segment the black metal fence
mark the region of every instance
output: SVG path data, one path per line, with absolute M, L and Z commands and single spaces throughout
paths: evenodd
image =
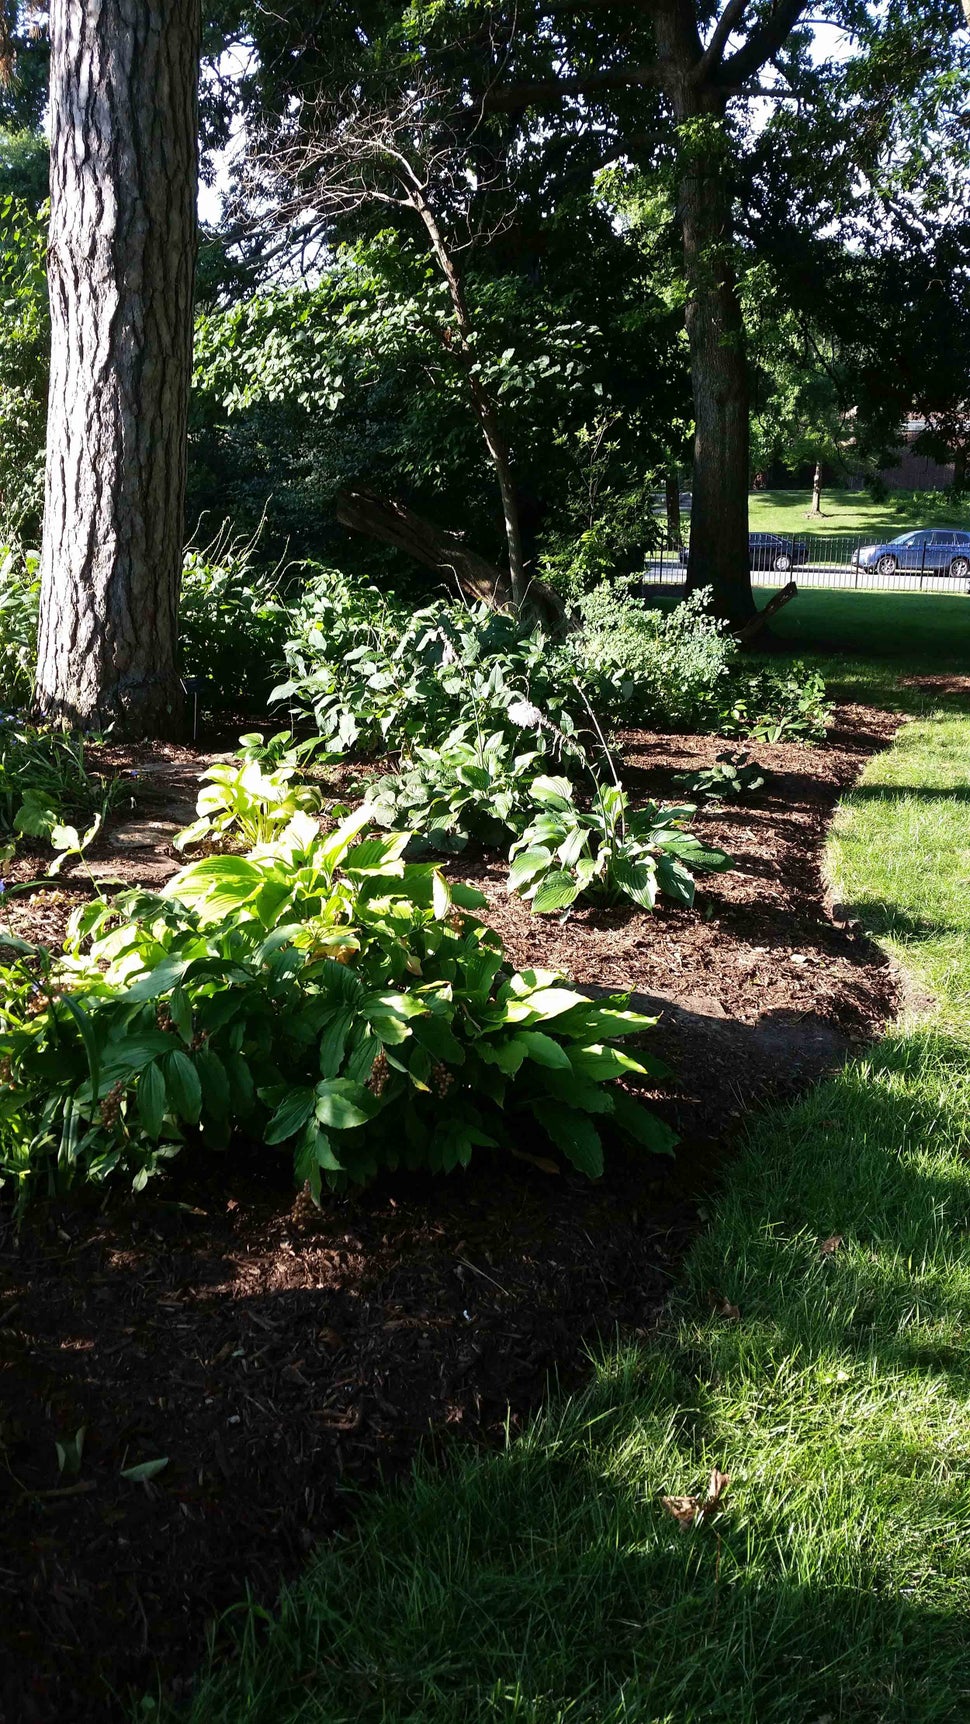
M 970 592 L 970 547 L 945 538 L 941 528 L 938 542 L 909 546 L 878 545 L 872 535 L 780 534 L 752 534 L 749 543 L 753 585 L 775 587 L 792 579 L 802 586 L 852 590 L 959 593 Z M 644 579 L 647 585 L 675 586 L 684 583 L 688 550 L 668 542 L 649 553 Z

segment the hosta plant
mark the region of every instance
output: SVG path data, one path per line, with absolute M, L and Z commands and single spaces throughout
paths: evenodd
M 323 1186 L 365 1181 L 382 1169 L 425 1167 L 442 1173 L 466 1164 L 474 1152 L 509 1148 L 532 1155 L 548 1142 L 591 1177 L 604 1165 L 601 1128 L 655 1151 L 670 1149 L 672 1134 L 615 1080 L 637 1080 L 662 1070 L 647 1054 L 621 1051 L 614 1041 L 648 1030 L 654 1021 L 627 1009 L 625 997 L 591 1003 L 550 972 L 510 972 L 499 939 L 470 913 L 481 895 L 446 882 L 432 864 L 404 862 L 408 833 L 360 836 L 371 815 L 365 806 L 324 837 L 310 818 L 298 813 L 279 836 L 244 856 L 210 855 L 183 868 L 162 896 L 137 893 L 87 904 L 75 916 L 66 952 L 59 959 L 4 934 L 4 945 L 19 954 L 0 974 L 0 1169 L 27 1190 L 43 1176 L 50 1189 L 124 1170 L 139 1188 L 182 1147 L 226 1149 L 237 1133 L 292 1155 L 296 1180 L 318 1197 Z
M 381 778 L 368 792 L 379 825 L 412 831 L 412 851 L 428 848 L 447 853 L 460 852 L 470 840 L 505 848 L 527 819 L 529 779 L 543 762 L 542 750 L 530 749 L 517 753 L 514 741 L 501 730 L 484 736 L 471 723 L 453 729 L 437 749 L 417 748 L 413 760 L 399 771 Z
M 620 785 L 599 785 L 588 810 L 577 805 L 568 779 L 539 776 L 533 783 L 530 794 L 538 805 L 537 814 L 511 851 L 508 890 L 530 900 L 535 914 L 566 910 L 580 898 L 610 904 L 628 898 L 644 909 L 652 909 L 660 892 L 688 908 L 694 902 L 695 884 L 692 870 L 721 870 L 731 865 L 724 851 L 706 846 L 684 827 L 696 811 L 693 805 L 659 807 L 651 802 L 634 810 Z
M 184 849 L 204 841 L 217 843 L 231 837 L 251 846 L 266 842 L 278 835 L 296 813 L 318 810 L 321 804 L 321 794 L 313 787 L 293 782 L 297 766 L 287 763 L 267 773 L 255 759 L 245 758 L 236 761 L 217 763 L 202 774 L 203 787 L 197 799 L 197 819 L 176 835 L 175 846 Z
M 767 779 L 766 770 L 750 757 L 746 750 L 728 750 L 717 755 L 715 764 L 691 772 L 676 775 L 676 781 L 683 786 L 688 795 L 707 801 L 740 800 L 764 787 Z

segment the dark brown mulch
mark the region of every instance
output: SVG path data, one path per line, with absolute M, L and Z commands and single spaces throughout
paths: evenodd
M 550 1371 L 567 1384 L 582 1380 L 588 1343 L 617 1329 L 648 1334 L 656 1324 L 678 1263 L 744 1108 L 795 1091 L 878 1029 L 895 1011 L 895 980 L 878 951 L 831 919 L 820 869 L 821 840 L 839 793 L 893 729 L 883 716 L 846 708 L 826 748 L 758 748 L 774 777 L 757 802 L 706 814 L 698 825 L 736 856 L 735 871 L 706 881 L 695 913 L 581 912 L 564 921 L 537 919 L 504 897 L 502 869 L 464 865 L 490 892 L 490 914 L 517 962 L 566 967 L 582 985 L 634 989 L 663 1005 L 663 1022 L 651 1038 L 680 1076 L 661 1106 L 685 1136 L 673 1162 L 614 1156 L 600 1185 L 493 1159 L 448 1182 L 388 1179 L 363 1195 L 328 1202 L 319 1214 L 287 1188 L 285 1167 L 252 1150 L 176 1168 L 167 1190 L 34 1211 L 18 1238 L 8 1223 L 0 1237 L 0 1720 L 7 1724 L 120 1718 L 123 1697 L 151 1688 L 157 1660 L 168 1684 L 197 1667 L 207 1621 L 250 1589 L 267 1602 L 347 1513 L 347 1489 L 405 1468 L 422 1440 L 502 1441 L 508 1411 L 514 1431 L 545 1393 Z M 639 734 L 626 739 L 627 781 L 644 794 L 672 794 L 670 774 L 715 756 L 716 741 Z M 11 901 L 17 931 L 52 939 L 85 886 L 72 879 L 49 894 Z M 85 1427 L 79 1474 L 59 1475 L 55 1447 Z M 167 1466 L 148 1484 L 121 1479 L 122 1468 L 166 1456 Z M 142 858 L 153 882 L 177 864 L 163 848 Z

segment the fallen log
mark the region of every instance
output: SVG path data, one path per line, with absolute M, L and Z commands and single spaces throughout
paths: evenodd
M 472 550 L 459 534 L 435 526 L 406 505 L 357 486 L 339 493 L 337 500 L 337 518 L 348 530 L 368 536 L 399 550 L 450 580 L 464 598 L 498 609 L 511 608 L 512 594 L 510 576 Z M 565 609 L 557 595 L 542 580 L 534 579 L 529 582 L 526 605 L 549 632 L 562 633 L 565 627 Z
M 774 595 L 760 611 L 744 625 L 735 631 L 735 638 L 742 644 L 749 644 L 759 636 L 773 617 L 786 605 L 797 596 L 797 584 L 792 581 Z

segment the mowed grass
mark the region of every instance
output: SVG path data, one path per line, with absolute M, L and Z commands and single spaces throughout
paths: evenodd
M 895 709 L 922 710 L 934 699 L 945 705 L 965 699 L 958 690 L 949 695 L 939 679 L 970 674 L 970 598 L 963 595 L 835 591 L 805 588 L 772 621 L 772 632 L 822 669 L 836 698 L 866 700 Z M 938 679 L 934 693 L 913 686 L 911 679 L 918 676 Z
M 952 709 L 906 722 L 891 751 L 874 758 L 837 819 L 830 859 L 837 890 L 889 943 L 917 989 L 937 997 L 799 1103 L 757 1122 L 692 1252 L 666 1330 L 603 1346 L 583 1397 L 551 1405 L 523 1438 L 487 1458 L 456 1448 L 450 1466 L 361 1501 L 354 1531 L 322 1553 L 275 1613 L 241 1611 L 237 1642 L 179 1718 L 198 1724 L 473 1724 L 490 1720 L 534 1724 L 934 1724 L 970 1718 L 970 1068 L 970 715 Z M 720 1515 L 682 1533 L 661 1498 L 704 1492 L 712 1467 L 732 1475 Z
M 970 529 L 970 498 L 956 500 L 945 493 L 892 492 L 884 502 L 874 502 L 865 491 L 825 490 L 822 496 L 823 519 L 807 518 L 811 502 L 811 491 L 770 491 L 751 493 L 749 500 L 749 523 L 751 531 L 803 535 L 806 531 L 822 535 L 871 534 L 878 540 L 887 539 L 914 528 L 954 526 Z

